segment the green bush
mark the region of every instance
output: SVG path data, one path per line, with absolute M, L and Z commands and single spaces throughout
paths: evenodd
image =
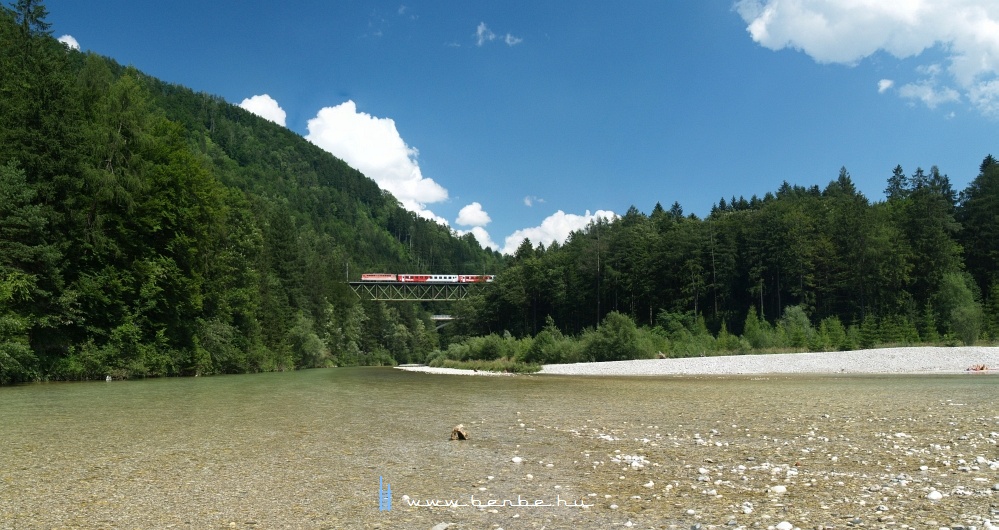
M 926 343 L 935 344 L 939 343 L 941 339 L 937 323 L 936 315 L 932 305 L 927 303 L 921 316 L 920 321 L 919 332 L 922 342 Z
M 816 335 L 818 347 L 809 348 L 815 351 L 843 351 L 849 349 L 849 345 L 846 329 L 837 316 L 824 318 L 820 323 L 818 332 Z
M 911 319 L 896 316 L 881 321 L 870 315 L 859 324 L 853 324 L 846 328 L 837 316 L 826 317 L 814 328 L 803 306 L 789 306 L 775 327 L 757 316 L 754 309 L 748 311 L 743 337 L 737 337 L 728 332 L 724 321 L 716 337 L 707 330 L 703 317 L 687 313 L 661 312 L 655 328 L 640 328 L 626 315 L 616 312 L 609 313 L 598 329 L 586 329 L 580 337 L 566 337 L 549 317 L 544 328 L 534 337 L 514 339 L 507 332 L 502 336 L 495 334 L 482 337 L 462 337 L 463 341 L 450 344 L 446 350 L 434 350 L 427 358 L 427 364 L 434 366 L 517 372 L 534 371 L 543 364 L 610 361 L 650 358 L 664 352 L 670 357 L 681 357 L 795 350 L 828 351 L 841 351 L 882 346 L 889 340 L 893 345 L 918 343 L 918 333 Z M 952 322 L 974 322 L 981 316 L 956 314 Z M 958 343 L 957 332 L 948 335 L 950 343 Z M 977 330 L 969 329 L 967 333 L 972 336 Z
M 249 367 L 246 353 L 237 344 L 238 329 L 219 319 L 206 320 L 198 319 L 198 333 L 200 348 L 208 354 L 208 359 L 200 359 L 196 366 L 196 372 L 204 374 L 211 373 L 242 373 L 248 371 Z
M 748 311 L 745 321 L 743 332 L 743 337 L 749 344 L 752 349 L 762 350 L 774 347 L 776 342 L 775 333 L 773 327 L 765 320 L 758 317 L 756 311 L 755 306 Z
M 799 305 L 786 307 L 784 313 L 778 323 L 777 328 L 781 346 L 797 349 L 805 349 L 813 339 L 814 331 L 803 306 Z
M 748 344 L 744 342 L 737 336 L 730 334 L 724 321 L 723 321 L 715 342 L 717 350 L 721 353 L 728 354 L 740 351 L 745 351 Z
M 459 357 L 448 356 L 449 358 L 457 360 L 493 360 L 505 357 L 509 358 L 513 358 L 516 351 L 515 339 L 509 338 L 504 338 L 494 333 L 481 337 L 472 337 L 467 342 L 467 350 Z
M 445 359 L 432 366 L 439 367 L 472 370 L 513 373 L 530 373 L 540 371 L 540 365 L 523 363 L 506 359 L 500 359 L 488 361 L 479 360 L 461 361 Z
M 522 350 L 530 346 L 531 339 L 526 339 L 519 341 L 507 334 L 502 337 L 494 333 L 485 336 L 465 338 L 462 342 L 456 342 L 449 344 L 446 350 L 435 350 L 427 356 L 426 364 L 433 366 L 443 366 L 442 362 L 449 361 L 467 362 L 472 361 L 491 361 L 499 359 L 514 359 L 523 357 Z
M 883 344 L 890 344 L 909 345 L 919 343 L 919 333 L 912 321 L 903 315 L 891 315 L 879 321 L 879 342 Z
M 324 366 L 329 356 L 329 352 L 322 340 L 315 332 L 313 320 L 300 310 L 296 316 L 294 327 L 289 330 L 287 338 L 294 360 L 295 366 L 308 368 Z
M 882 343 L 880 332 L 877 320 L 871 315 L 867 315 L 863 320 L 860 325 L 858 337 L 858 344 L 860 348 L 872 348 Z
M 364 357 L 364 364 L 368 366 L 396 366 L 398 363 L 388 350 L 383 348 L 377 348 Z
M 586 332 L 583 337 L 583 357 L 595 361 L 613 361 L 649 357 L 648 353 L 640 350 L 638 343 L 638 334 L 636 325 L 628 316 L 617 312 L 611 312 L 604 319 L 599 329 Z
M 982 305 L 975 300 L 974 282 L 967 274 L 949 273 L 944 275 L 935 298 L 939 313 L 947 324 L 949 332 L 966 344 L 970 345 L 975 343 L 982 328 L 983 320 Z
M 982 322 L 982 311 L 979 305 L 975 304 L 954 308 L 951 312 L 951 329 L 960 340 L 966 345 L 971 345 L 975 344 L 980 334 Z
M 549 315 L 546 319 L 546 325 L 533 339 L 517 358 L 528 364 L 547 364 L 576 363 L 582 360 L 578 342 L 570 338 L 564 336 Z

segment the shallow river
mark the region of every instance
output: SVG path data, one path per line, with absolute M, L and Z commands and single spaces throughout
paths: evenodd
M 384 368 L 355 368 L 203 378 L 32 385 L 0 388 L 0 528 L 440 528 L 613 528 L 772 528 L 785 521 L 795 527 L 942 528 L 999 526 L 999 377 L 993 375 L 590 378 L 553 376 L 481 377 L 429 375 Z M 463 423 L 471 439 L 449 441 L 454 425 Z

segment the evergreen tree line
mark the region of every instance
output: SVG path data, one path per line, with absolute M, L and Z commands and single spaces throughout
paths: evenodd
M 365 271 L 432 272 L 473 272 L 498 269 L 500 255 L 481 249 L 471 235 L 457 239 L 449 229 L 414 215 L 363 175 L 288 130 L 214 97 L 155 79 L 103 57 L 71 50 L 50 36 L 46 8 L 40 0 L 20 0 L 0 12 L 0 383 L 39 380 L 228 373 L 334 365 L 406 362 L 440 346 L 426 307 L 411 305 L 390 306 L 360 301 L 344 281 Z
M 560 244 L 534 246 L 525 239 L 502 274 L 483 293 L 463 303 L 458 334 L 506 336 L 504 358 L 529 362 L 606 360 L 658 354 L 677 356 L 760 350 L 848 349 L 889 344 L 952 344 L 999 340 L 999 163 L 990 155 L 981 163 L 979 175 L 959 194 L 937 167 L 908 174 L 898 165 L 887 178 L 886 200 L 873 203 L 857 190 L 845 168 L 823 189 L 785 184 L 762 198 L 720 200 L 705 219 L 685 214 L 677 202 L 668 210 L 657 204 L 648 216 L 632 207 L 622 218 L 597 221 Z M 626 340 L 604 350 L 587 346 L 598 339 L 609 318 L 615 330 L 632 329 L 620 322 L 622 317 L 638 327 L 634 341 L 641 349 L 625 348 Z M 491 359 L 493 349 L 470 348 L 439 351 L 434 358 L 457 360 Z M 552 345 L 538 350 L 537 340 Z
M 525 241 L 509 260 L 408 211 L 369 179 L 292 132 L 209 95 L 158 80 L 94 54 L 72 51 L 51 37 L 42 1 L 19 0 L 0 14 L 0 383 L 37 380 L 231 373 L 335 365 L 454 360 L 540 363 L 775 349 L 840 349 L 902 343 L 968 343 L 999 338 L 999 163 L 988 155 L 973 182 L 958 194 L 937 167 L 908 174 L 899 166 L 888 177 L 885 200 L 873 203 L 857 191 L 845 169 L 823 189 L 786 184 L 761 198 L 720 200 L 705 219 L 656 204 L 649 215 L 632 208 L 620 219 L 596 222 L 548 248 Z M 499 272 L 495 281 L 448 311 L 462 318 L 438 333 L 428 318 L 434 307 L 361 302 L 344 283 L 362 272 Z

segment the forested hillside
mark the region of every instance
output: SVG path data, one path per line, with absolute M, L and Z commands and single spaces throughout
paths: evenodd
M 837 349 L 886 344 L 963 343 L 999 339 L 999 162 L 987 155 L 970 185 L 959 193 L 937 167 L 906 172 L 887 163 L 885 197 L 873 201 L 858 192 L 845 168 L 823 188 L 786 184 L 762 197 L 721 199 L 705 219 L 656 204 L 648 215 L 633 207 L 619 220 L 598 222 L 549 247 L 525 242 L 509 260 L 479 247 L 471 235 L 455 238 L 449 229 L 413 215 L 366 177 L 292 132 L 214 97 L 154 79 L 102 56 L 70 50 L 49 35 L 44 4 L 37 0 L 21 0 L 0 14 L 0 383 L 37 380 L 206 374 L 449 359 L 544 361 L 602 360 L 655 354 L 682 355 L 774 349 Z M 497 280 L 448 311 L 462 317 L 439 337 L 424 306 L 362 302 L 346 287 L 347 272 L 354 280 L 363 272 L 498 272 Z
M 107 58 L 71 50 L 49 36 L 46 7 L 39 0 L 21 0 L 0 13 L 0 383 L 35 380 L 226 373 L 346 364 L 407 361 L 438 347 L 437 337 L 423 307 L 361 303 L 343 282 L 365 271 L 468 272 L 499 269 L 500 255 L 482 250 L 471 235 L 456 239 L 450 230 L 406 211 L 372 181 L 294 133 L 214 97 L 157 80 Z
M 999 339 L 999 164 L 990 154 L 981 164 L 980 173 L 961 194 L 953 189 L 947 176 L 934 167 L 906 174 L 900 165 L 886 174 L 886 200 L 873 203 L 856 189 L 845 168 L 823 189 L 788 185 L 762 197 L 721 199 L 705 219 L 685 215 L 676 202 L 668 211 L 657 203 L 648 216 L 633 208 L 614 222 L 601 222 L 573 235 L 564 245 L 536 246 L 522 244 L 507 269 L 484 294 L 465 305 L 467 334 L 482 334 L 510 330 L 514 337 L 532 336 L 543 330 L 573 334 L 595 328 L 612 311 L 652 330 L 663 348 L 680 347 L 699 336 L 747 338 L 717 348 L 736 351 L 777 346 L 798 349 L 859 347 L 889 344 L 952 343 Z M 778 321 L 801 331 L 798 337 L 762 341 L 760 331 Z

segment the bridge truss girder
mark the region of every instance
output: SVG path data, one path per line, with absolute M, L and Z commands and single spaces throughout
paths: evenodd
M 464 299 L 467 295 L 469 284 L 453 283 L 413 283 L 391 282 L 348 282 L 359 298 L 377 301 L 406 302 L 455 301 Z

